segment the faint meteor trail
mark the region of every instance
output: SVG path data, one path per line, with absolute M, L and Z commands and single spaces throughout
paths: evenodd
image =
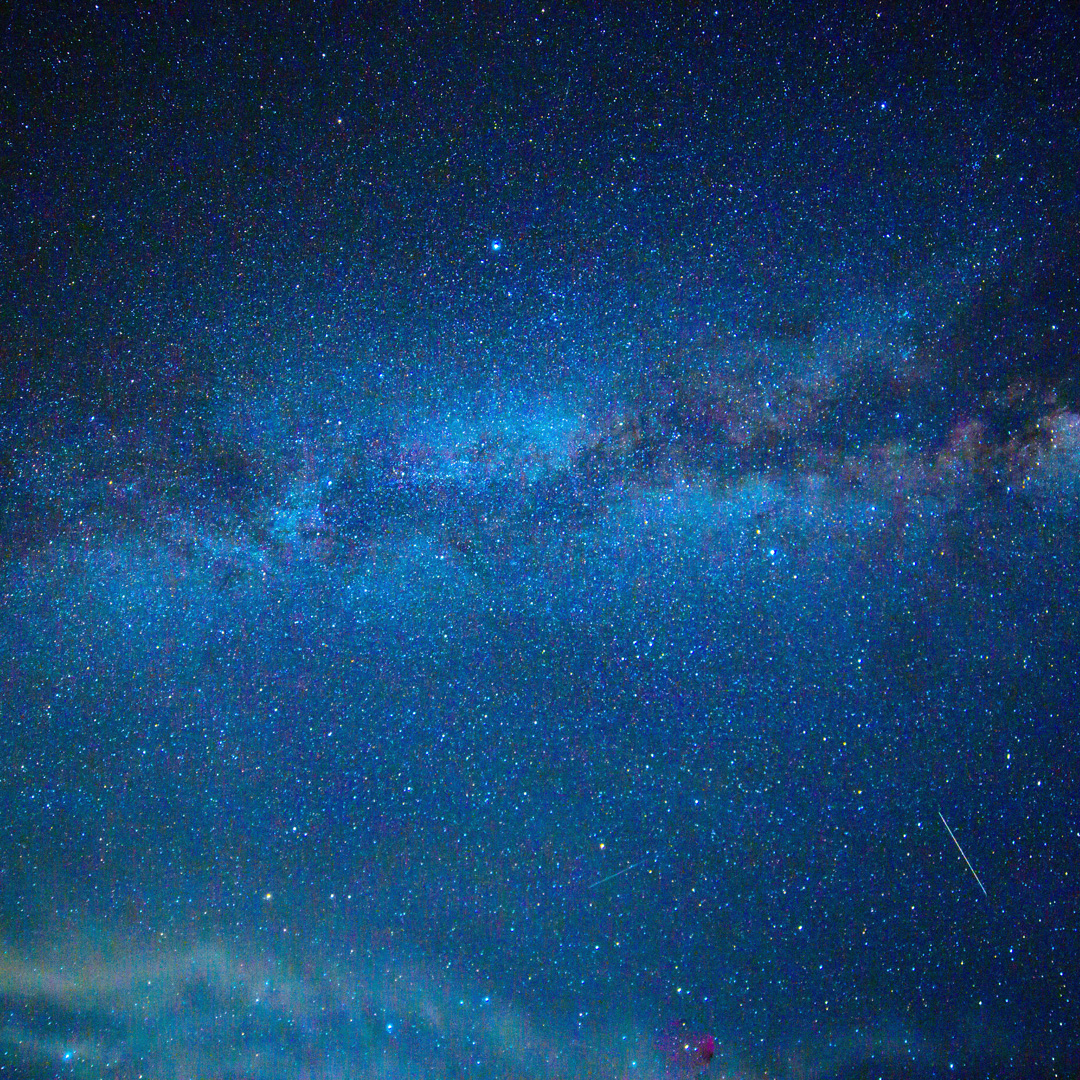
M 640 866 L 652 859 L 652 855 L 636 862 L 604 877 L 592 883 L 588 888 L 595 888 Z
M 983 893 L 988 898 L 987 891 L 984 886 L 945 819 L 941 811 L 939 809 L 939 816 L 950 837 L 960 853 L 965 863 L 972 874 Z

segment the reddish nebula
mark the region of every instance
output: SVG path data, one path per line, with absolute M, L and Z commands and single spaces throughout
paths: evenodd
M 714 1058 L 716 1051 L 716 1041 L 713 1035 L 694 1031 L 687 1021 L 674 1021 L 667 1033 L 659 1040 L 665 1060 L 667 1075 L 673 1078 L 687 1078 L 697 1076 Z

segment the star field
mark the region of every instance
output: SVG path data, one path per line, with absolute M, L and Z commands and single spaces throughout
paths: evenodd
M 1068 1077 L 1078 1068 L 1075 668 L 1080 548 L 1080 209 L 1075 18 L 1058 6 L 1022 15 L 873 8 L 854 13 L 661 4 L 411 2 L 319 7 L 14 7 L 2 35 L 0 397 L 0 1074 L 24 1077 L 757 1078 Z

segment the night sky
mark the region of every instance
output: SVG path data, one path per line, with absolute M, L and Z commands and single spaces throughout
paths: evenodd
M 851 11 L 529 0 L 214 7 L 164 2 L 146 10 L 102 4 L 14 4 L 0 26 L 0 1075 L 24 1078 L 582 1080 L 1071 1077 L 1080 1069 L 1080 771 L 1076 669 L 1080 635 L 1080 25 L 1067 6 L 851 5 Z

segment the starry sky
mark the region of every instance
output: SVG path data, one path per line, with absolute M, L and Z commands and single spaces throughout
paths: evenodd
M 741 5 L 470 0 L 297 6 L 102 3 L 13 5 L 0 32 L 0 1074 L 36 1078 L 621 1080 L 1065 1077 L 1080 1063 L 1080 834 L 1074 662 L 1080 643 L 1080 33 L 1067 6 Z

